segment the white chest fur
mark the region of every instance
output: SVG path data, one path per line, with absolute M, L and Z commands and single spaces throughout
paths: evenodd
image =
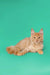
M 43 49 L 43 45 L 42 44 L 40 45 L 35 46 L 31 45 L 26 48 L 28 52 L 30 50 L 33 52 L 37 52 L 35 51 Z

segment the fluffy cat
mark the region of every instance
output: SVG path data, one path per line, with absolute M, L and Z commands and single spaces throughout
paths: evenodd
M 43 47 L 43 29 L 39 30 L 41 31 L 37 33 L 33 31 L 35 30 L 31 29 L 31 36 L 28 38 L 26 38 L 20 41 L 17 45 L 13 46 L 7 47 L 7 52 L 10 54 L 12 54 L 20 56 L 26 54 L 24 53 L 33 52 L 38 52 L 39 54 L 43 54 L 43 49 L 42 51 Z

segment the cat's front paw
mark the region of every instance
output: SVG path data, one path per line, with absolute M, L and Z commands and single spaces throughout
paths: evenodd
M 38 51 L 39 54 L 43 54 L 43 51 L 41 50 Z

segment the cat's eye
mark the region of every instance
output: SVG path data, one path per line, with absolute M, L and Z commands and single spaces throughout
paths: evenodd
M 36 38 L 35 36 L 34 38 Z
M 39 39 L 41 38 L 39 37 L 38 37 Z

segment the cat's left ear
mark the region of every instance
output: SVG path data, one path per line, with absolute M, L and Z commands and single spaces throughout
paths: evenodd
M 31 35 L 33 35 L 35 33 L 33 29 L 31 29 Z
M 39 33 L 43 35 L 43 29 L 41 29 Z

